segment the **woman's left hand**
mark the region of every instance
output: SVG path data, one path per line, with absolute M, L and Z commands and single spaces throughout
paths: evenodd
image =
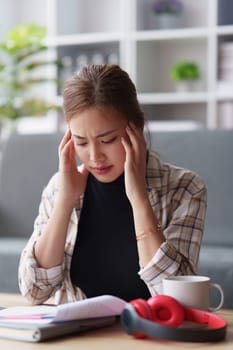
M 143 133 L 142 129 L 135 126 L 134 124 L 130 123 L 126 128 L 126 137 L 122 137 L 122 143 L 125 149 L 126 154 L 125 165 L 125 181 L 126 193 L 132 205 L 139 200 L 147 199 L 146 182 L 145 178 L 146 174 L 146 156 L 147 152 L 146 143 Z

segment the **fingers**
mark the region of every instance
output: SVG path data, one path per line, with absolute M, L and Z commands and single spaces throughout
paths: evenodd
M 68 167 L 76 168 L 76 164 L 75 151 L 74 145 L 72 137 L 71 132 L 70 130 L 67 130 L 61 141 L 60 145 L 59 146 L 59 166 L 60 170 L 65 169 L 64 167 L 70 166 Z
M 59 145 L 59 151 L 62 151 L 64 147 L 67 143 L 67 141 L 68 143 L 70 139 L 71 140 L 72 135 L 70 129 L 68 129 L 65 133 Z
M 131 149 L 131 145 L 129 141 L 129 138 L 127 141 L 126 137 L 122 137 L 121 140 L 122 143 L 124 148 L 125 148 L 126 154 L 127 154 L 129 153 Z
M 146 143 L 144 137 L 143 132 L 141 128 L 137 127 L 132 123 L 131 123 L 126 127 L 126 131 L 129 141 L 127 142 L 128 146 L 128 151 L 129 149 L 129 147 L 136 152 L 138 152 L 146 148 Z
M 72 159 L 74 156 L 75 158 L 75 151 L 72 136 L 70 129 L 68 129 L 63 137 L 59 146 L 59 154 L 61 155 L 68 156 Z

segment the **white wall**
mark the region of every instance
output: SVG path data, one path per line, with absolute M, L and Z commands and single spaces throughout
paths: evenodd
M 0 0 L 0 40 L 4 40 L 7 31 L 16 25 L 22 23 L 31 22 L 35 22 L 42 25 L 46 23 L 46 12 L 45 8 L 46 6 L 46 2 L 51 0 Z
M 0 40 L 3 40 L 7 32 L 15 23 L 15 15 L 17 11 L 16 10 L 14 6 L 15 2 L 15 0 L 10 0 L 6 1 L 4 0 L 0 0 Z

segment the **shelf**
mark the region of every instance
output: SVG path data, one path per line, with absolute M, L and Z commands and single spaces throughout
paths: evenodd
M 218 92 L 217 91 L 216 96 L 217 101 L 233 101 L 233 92 Z M 233 89 L 233 84 L 232 86 L 232 91 Z M 233 119 L 233 114 L 232 117 Z
M 165 30 L 147 30 L 135 32 L 132 33 L 132 39 L 139 41 L 143 41 L 164 40 L 179 39 L 181 40 L 190 39 L 207 38 L 208 34 L 209 28 L 204 27 L 202 28 L 185 28 L 181 29 Z
M 62 46 L 85 45 L 101 43 L 105 43 L 118 42 L 122 39 L 122 34 L 118 32 L 113 32 L 115 33 L 87 33 L 68 35 L 62 35 L 55 37 L 48 37 L 45 43 L 51 47 Z
M 72 70 L 76 69 L 78 58 L 84 56 L 90 64 L 96 55 L 100 54 L 107 63 L 111 53 L 117 57 L 119 65 L 129 73 L 135 83 L 140 103 L 146 111 L 146 114 L 154 120 L 170 121 L 183 120 L 193 121 L 207 127 L 214 128 L 220 125 L 221 113 L 224 109 L 222 105 L 233 101 L 233 88 L 223 88 L 225 84 L 220 85 L 218 80 L 221 79 L 219 49 L 224 42 L 233 41 L 233 14 L 232 10 L 233 6 L 230 0 L 203 0 L 199 2 L 195 0 L 182 0 L 184 9 L 179 27 L 172 29 L 159 29 L 154 15 L 151 9 L 152 0 L 99 0 L 98 5 L 94 8 L 91 0 L 71 0 L 68 8 L 65 0 L 50 0 L 50 11 L 47 15 L 51 35 L 47 39 L 47 44 L 54 49 L 60 58 L 67 57 L 72 61 Z M 199 65 L 201 72 L 201 78 L 194 91 L 185 93 L 176 91 L 175 84 L 170 77 L 170 69 L 173 64 L 182 60 L 193 61 Z M 60 106 L 62 97 L 58 97 Z
M 66 0 L 55 0 L 53 12 L 51 15 L 55 20 L 55 28 L 57 36 L 68 34 L 74 34 L 78 33 L 82 35 L 86 33 L 108 33 L 121 31 L 121 22 L 120 18 L 122 17 L 122 0 L 114 1 L 116 0 L 99 0 L 95 3 L 91 0 L 68 0 L 68 4 Z
M 81 0 L 77 3 L 72 0 L 72 9 L 67 10 L 71 17 L 72 25 L 67 29 L 65 20 L 61 18 L 66 8 L 65 0 L 59 0 L 57 19 L 63 20 L 57 31 L 57 36 L 48 38 L 48 43 L 52 46 L 57 47 L 59 57 L 66 55 L 71 56 L 74 62 L 76 57 L 83 54 L 91 58 L 95 52 L 100 52 L 107 57 L 108 52 L 113 51 L 119 58 L 119 63 L 129 74 L 135 83 L 138 93 L 139 102 L 146 110 L 153 120 L 158 119 L 174 121 L 178 119 L 186 120 L 190 118 L 204 126 L 213 128 L 219 126 L 219 105 L 226 102 L 233 101 L 233 88 L 220 90 L 218 82 L 219 76 L 219 48 L 222 42 L 233 40 L 233 13 L 231 22 L 230 13 L 227 9 L 230 1 L 222 0 L 204 0 L 200 3 L 195 0 L 182 0 L 184 6 L 183 17 L 178 29 L 154 29 L 159 25 L 151 11 L 152 0 L 132 0 L 128 1 L 122 0 L 118 3 L 113 0 L 99 0 L 96 14 L 91 7 L 91 14 L 87 10 L 92 0 Z M 201 72 L 201 79 L 193 92 L 184 93 L 175 91 L 175 84 L 170 77 L 170 70 L 172 65 L 179 60 L 187 60 L 195 62 L 199 65 Z M 78 7 L 78 20 L 73 14 Z M 222 13 L 218 17 L 218 9 Z M 95 22 L 96 15 L 100 16 Z
M 160 29 L 151 7 L 153 0 L 99 0 L 93 7 L 93 0 L 69 0 L 69 7 L 66 0 L 42 0 L 36 4 L 32 5 L 31 0 L 23 0 L 24 6 L 20 6 L 15 0 L 14 16 L 19 23 L 33 21 L 48 26 L 48 36 L 45 42 L 51 49 L 50 53 L 66 62 L 71 63 L 64 75 L 59 71 L 54 73 L 54 77 L 63 78 L 76 70 L 80 61 L 90 63 L 99 61 L 117 63 L 128 72 L 136 86 L 140 103 L 152 119 L 173 121 L 178 120 L 193 120 L 207 127 L 215 128 L 225 124 L 218 121 L 225 118 L 221 114 L 224 110 L 224 105 L 233 103 L 233 83 L 222 82 L 223 79 L 230 81 L 233 76 L 231 65 L 233 58 L 224 59 L 224 43 L 233 42 L 233 1 L 227 0 L 181 0 L 183 4 L 182 20 L 175 29 Z M 170 69 L 173 64 L 182 60 L 193 61 L 199 65 L 201 72 L 201 79 L 193 92 L 182 93 L 176 91 L 175 84 L 170 77 Z M 12 17 L 10 6 L 8 12 L 2 16 L 2 23 L 10 22 Z M 60 90 L 54 84 L 49 92 L 54 97 L 60 94 Z M 57 96 L 58 101 L 61 107 L 61 97 Z
M 183 93 L 179 92 L 180 93 L 139 93 L 138 96 L 140 103 L 145 104 L 165 104 L 165 103 L 169 104 L 190 103 L 205 103 L 209 101 L 210 95 L 206 92 L 191 92 Z
M 186 60 L 195 62 L 199 65 L 201 72 L 201 79 L 199 83 L 200 87 L 197 88 L 197 91 L 206 91 L 208 83 L 207 78 L 208 50 L 207 51 L 208 42 L 206 37 L 202 37 L 197 40 L 191 40 L 186 38 L 178 41 L 172 39 L 163 41 L 140 41 L 135 44 L 135 57 L 136 63 L 135 80 L 137 87 L 138 93 L 175 93 L 175 84 L 170 77 L 170 71 L 172 66 L 178 61 Z
M 216 33 L 218 35 L 233 35 L 233 25 L 226 25 L 224 26 L 220 26 L 216 27 L 218 26 L 215 27 Z
M 163 131 L 165 132 L 170 131 L 174 132 L 181 131 L 187 131 L 199 129 L 203 127 L 203 125 L 197 122 L 193 121 L 183 121 L 177 120 L 173 122 L 171 121 L 150 121 L 148 122 L 146 127 L 147 127 L 149 132 Z

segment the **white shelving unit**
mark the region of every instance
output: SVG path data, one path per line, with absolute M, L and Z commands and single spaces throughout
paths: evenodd
M 139 95 L 139 99 L 144 106 L 149 115 L 156 119 L 187 120 L 194 120 L 209 128 L 215 128 L 220 126 L 224 126 L 224 115 L 219 115 L 219 108 L 226 100 L 229 108 L 229 101 L 233 102 L 233 89 L 228 89 L 220 92 L 218 88 L 218 53 L 220 40 L 227 41 L 232 40 L 233 30 L 233 25 L 218 25 L 218 10 L 220 5 L 222 5 L 222 1 L 212 0 L 207 0 L 200 2 L 189 0 L 183 0 L 184 7 L 183 20 L 183 24 L 181 28 L 170 30 L 154 30 L 148 13 L 143 15 L 147 20 L 141 22 L 132 29 L 132 34 L 131 38 L 133 42 L 134 50 L 133 54 L 135 57 L 132 62 L 132 73 L 138 88 Z M 174 86 L 169 78 L 169 72 L 171 65 L 177 61 L 187 59 L 197 62 L 201 68 L 202 78 L 200 83 L 196 90 L 191 92 L 185 93 L 176 92 Z M 144 0 L 144 5 L 138 0 L 138 9 L 137 20 L 147 5 L 147 10 L 152 1 Z M 233 107 L 232 109 L 232 128 L 233 126 Z M 147 23 L 150 29 L 146 31 Z M 228 128 L 230 124 L 228 121 Z
M 182 22 L 179 28 L 170 30 L 164 30 L 156 29 L 156 21 L 152 9 L 153 0 L 69 0 L 68 5 L 66 0 L 44 0 L 40 2 L 44 10 L 44 16 L 38 21 L 48 26 L 48 34 L 47 42 L 60 58 L 67 56 L 72 59 L 72 66 L 69 67 L 70 71 L 75 71 L 77 67 L 77 58 L 84 57 L 89 63 L 96 59 L 106 62 L 113 60 L 120 64 L 123 69 L 127 70 L 137 87 L 139 100 L 148 119 L 162 121 L 192 121 L 209 128 L 226 127 L 233 127 L 233 106 L 232 110 L 232 124 L 229 115 L 230 108 L 233 104 L 233 83 L 227 85 L 219 84 L 219 46 L 225 42 L 233 42 L 233 6 L 231 0 L 182 0 L 183 4 Z M 174 83 L 170 80 L 169 73 L 171 65 L 177 61 L 187 59 L 197 62 L 201 69 L 202 77 L 195 91 L 183 93 L 175 90 Z M 224 124 L 224 110 L 228 112 L 227 125 Z M 58 91 L 54 89 L 49 92 L 56 95 Z M 23 0 L 25 5 L 28 1 L 31 5 L 31 0 Z M 226 8 L 230 5 L 231 11 Z

